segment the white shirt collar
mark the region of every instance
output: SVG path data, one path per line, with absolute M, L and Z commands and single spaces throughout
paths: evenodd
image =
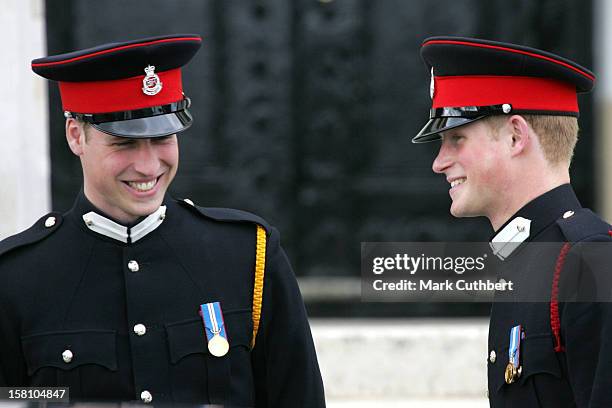
M 131 228 L 126 227 L 111 220 L 92 211 L 83 215 L 82 218 L 86 226 L 91 230 L 102 235 L 106 236 L 125 243 L 131 242 L 132 243 L 136 242 L 157 228 L 164 221 L 166 212 L 166 206 L 160 206 L 158 210 L 148 216 L 143 220 Z
M 491 241 L 490 246 L 494 254 L 503 260 L 510 256 L 515 249 L 519 247 L 521 243 L 525 241 L 530 235 L 531 220 L 521 217 L 516 217 L 495 235 Z

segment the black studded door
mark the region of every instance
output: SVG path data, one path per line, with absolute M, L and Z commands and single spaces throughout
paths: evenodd
M 447 181 L 430 170 L 436 146 L 411 144 L 410 139 L 426 121 L 429 107 L 429 76 L 417 52 L 423 39 L 433 35 L 478 36 L 494 40 L 516 42 L 565 55 L 588 67 L 592 66 L 592 1 L 554 0 L 477 1 L 333 0 L 184 0 L 178 1 L 156 0 L 67 0 L 60 2 L 47 0 L 48 53 L 59 53 L 104 43 L 172 33 L 198 33 L 204 37 L 202 49 L 184 71 L 184 86 L 193 103 L 194 126 L 180 137 L 181 165 L 172 190 L 176 196 L 187 197 L 201 205 L 233 207 L 255 212 L 279 228 L 286 249 L 299 277 L 307 278 L 311 289 L 304 292 L 312 315 L 464 314 L 487 313 L 488 306 L 406 305 L 360 304 L 358 292 L 347 290 L 346 282 L 358 282 L 361 241 L 485 240 L 491 233 L 488 223 L 482 219 L 453 219 L 448 213 Z M 50 85 L 50 124 L 53 206 L 58 211 L 68 209 L 81 184 L 80 164 L 66 147 L 62 114 L 56 85 Z M 591 98 L 581 97 L 581 138 L 573 167 L 573 181 L 584 205 L 592 206 L 595 198 L 593 188 L 593 135 Z M 332 285 L 333 277 L 339 278 L 338 295 L 318 296 L 317 289 Z

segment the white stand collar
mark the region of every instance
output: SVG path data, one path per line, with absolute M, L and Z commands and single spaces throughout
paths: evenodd
M 516 248 L 530 236 L 530 232 L 531 220 L 520 217 L 516 217 L 494 236 L 490 243 L 490 246 L 494 254 L 503 260 L 512 254 Z
M 125 243 L 131 242 L 132 243 L 136 242 L 157 228 L 164 221 L 166 212 L 166 206 L 160 206 L 158 210 L 148 216 L 138 224 L 130 228 L 126 227 L 111 220 L 92 211 L 83 215 L 82 217 L 85 224 L 92 231 Z

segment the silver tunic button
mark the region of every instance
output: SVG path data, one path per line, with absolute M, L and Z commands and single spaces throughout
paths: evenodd
M 151 393 L 149 391 L 145 390 L 141 392 L 141 400 L 145 403 L 151 403 L 153 398 Z
M 146 334 L 146 327 L 142 324 L 136 324 L 133 329 L 135 333 L 139 336 L 144 336 L 142 335 Z
M 131 272 L 135 272 L 139 271 L 139 264 L 134 260 L 130 260 L 128 263 L 128 268 Z
M 73 357 L 73 353 L 69 350 L 65 350 L 62 354 L 62 358 L 65 363 L 69 363 L 72 361 Z
M 56 223 L 56 218 L 52 216 L 49 216 L 45 221 L 45 227 L 49 228 L 54 226 Z
M 496 354 L 495 350 L 491 350 L 489 356 L 489 360 L 491 364 L 495 363 L 496 359 Z
M 194 206 L 194 205 L 193 201 L 187 198 L 186 199 L 182 200 L 186 203 L 192 206 Z
M 572 210 L 568 211 L 563 214 L 563 218 L 566 219 L 574 215 L 574 211 L 570 211 Z

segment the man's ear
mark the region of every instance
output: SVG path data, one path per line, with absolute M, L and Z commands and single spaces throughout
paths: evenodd
M 82 124 L 73 118 L 67 118 L 65 124 L 65 131 L 67 142 L 72 152 L 77 156 L 81 156 L 83 152 L 83 145 L 85 142 L 85 131 Z
M 532 142 L 532 131 L 530 126 L 522 116 L 518 115 L 514 115 L 508 119 L 507 124 L 511 133 L 511 146 L 510 148 L 512 156 L 518 155 L 524 152 L 529 147 Z

